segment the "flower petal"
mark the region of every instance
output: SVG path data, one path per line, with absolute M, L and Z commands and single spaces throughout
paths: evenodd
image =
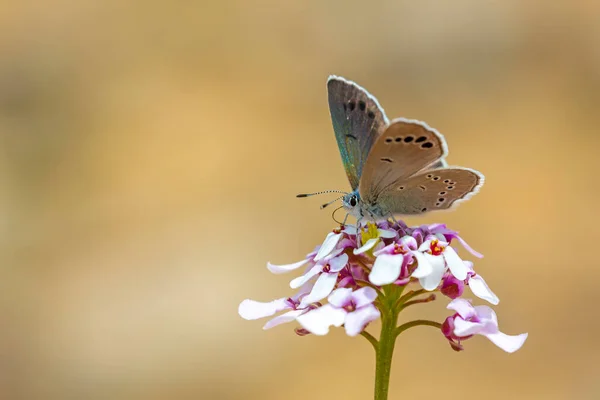
M 369 281 L 374 284 L 379 286 L 392 283 L 397 280 L 400 274 L 404 257 L 400 254 L 397 255 L 383 254 L 376 258 L 376 259 L 372 269 L 369 275 Z
M 412 231 L 411 236 L 414 238 L 418 246 L 418 244 L 423 242 L 423 232 L 421 231 L 422 230 L 418 228 L 413 230 Z
M 344 252 L 344 248 L 340 248 L 338 245 L 338 247 L 334 249 L 330 254 L 323 258 L 321 262 L 324 263 L 328 262 L 339 255 L 343 252 Z
M 453 310 L 457 312 L 463 319 L 471 318 L 476 315 L 475 310 L 469 300 L 458 298 L 453 300 L 448 304 L 447 309 Z
M 306 264 L 309 260 L 310 259 L 306 259 L 295 263 L 284 265 L 275 265 L 268 262 L 267 265 L 268 270 L 274 274 L 282 274 L 296 269 Z
M 267 302 L 260 302 L 248 299 L 241 302 L 238 309 L 238 312 L 241 317 L 247 320 L 253 320 L 274 315 L 276 313 L 287 308 L 291 308 L 289 304 L 286 302 L 287 298 L 282 298 Z
M 439 256 L 434 256 L 425 252 L 423 255 L 427 260 L 431 267 L 431 273 L 419 279 L 421 285 L 425 290 L 432 291 L 436 289 L 439 285 L 444 274 L 445 270 L 445 265 L 443 257 Z M 419 254 L 419 252 L 415 252 L 412 254 Z
M 415 257 L 418 264 L 417 269 L 413 272 L 411 276 L 417 278 L 422 278 L 431 274 L 433 270 L 431 265 L 428 260 L 421 252 L 417 251 L 413 251 L 412 254 Z
M 440 290 L 443 294 L 453 299 L 458 298 L 463 294 L 464 288 L 464 281 L 457 278 L 451 274 L 445 274 L 443 278 L 442 283 Z
M 293 302 L 297 303 L 298 302 L 300 298 L 309 293 L 312 289 L 314 285 L 314 282 L 307 282 L 299 288 L 297 292 L 290 298 Z
M 431 240 L 426 240 L 418 247 L 418 251 L 422 252 L 426 251 L 430 249 L 431 241 L 433 240 L 429 239 Z
M 458 316 L 454 321 L 454 334 L 458 337 L 464 337 L 480 333 L 484 326 L 484 324 L 479 322 L 466 321 Z
M 390 254 L 392 250 L 395 247 L 393 242 L 392 244 L 385 246 L 382 247 L 374 251 L 373 250 L 373 255 L 376 257 L 380 256 L 382 254 Z
M 457 279 L 461 280 L 465 280 L 467 276 L 468 270 L 464 263 L 453 248 L 448 246 L 444 249 L 443 256 L 447 264 L 450 271 Z
M 278 316 L 268 321 L 263 327 L 264 330 L 266 330 L 285 323 L 291 322 L 297 319 L 297 317 L 301 315 L 308 310 L 293 310 Z
M 465 240 L 460 237 L 456 231 L 451 230 L 447 228 L 445 224 L 434 224 L 429 226 L 429 228 L 432 232 L 437 231 L 436 233 L 442 233 L 448 242 L 456 238 L 466 250 L 476 257 L 483 258 L 483 255 L 479 253 L 470 247 Z
M 374 302 L 377 297 L 377 293 L 376 290 L 370 287 L 364 287 L 354 291 L 351 295 L 352 299 L 354 302 L 356 307 L 359 308 L 364 307 Z
M 352 288 L 342 288 L 334 290 L 328 298 L 330 304 L 337 308 L 342 308 L 350 303 L 352 296 Z
M 357 231 L 357 230 L 356 226 L 350 225 L 345 225 L 343 229 L 343 232 L 349 235 L 356 235 Z
M 406 235 L 400 239 L 400 243 L 408 249 L 413 250 L 417 250 L 418 246 L 417 240 L 414 237 Z
M 344 268 L 347 265 L 349 256 L 345 253 L 337 257 L 333 258 L 329 261 L 330 271 L 333 272 L 338 272 Z
M 454 236 L 465 249 L 473 255 L 478 258 L 483 258 L 484 256 L 480 253 L 476 251 L 468 245 L 468 243 L 457 234 Z
M 305 306 L 312 303 L 319 301 L 329 296 L 333 289 L 337 281 L 337 274 L 324 273 L 319 276 L 311 292 L 301 300 L 300 307 Z
M 398 234 L 395 230 L 391 229 L 383 229 L 379 228 L 378 231 L 378 236 L 381 238 L 387 238 L 385 239 L 395 238 Z
M 314 259 L 315 261 L 319 261 L 328 255 L 336 246 L 338 242 L 343 235 L 342 233 L 335 234 L 337 233 L 330 232 L 327 236 L 316 255 Z
M 301 324 L 303 328 L 316 335 L 326 335 L 329 331 L 329 327 L 333 325 L 337 327 L 341 326 L 344 322 L 347 313 L 345 310 L 326 304 L 326 305 L 310 311 L 298 317 L 297 321 Z
M 519 335 L 508 335 L 501 332 L 496 332 L 498 333 L 484 335 L 497 346 L 507 352 L 512 353 L 516 351 L 521 348 L 528 336 L 528 333 L 524 333 Z
M 314 266 L 308 271 L 303 275 L 294 279 L 290 282 L 290 287 L 295 289 L 300 287 L 307 283 L 309 280 L 321 272 L 323 268 L 323 265 L 319 264 L 318 264 Z
M 379 239 L 380 238 L 371 238 L 363 245 L 359 248 L 353 250 L 353 254 L 357 255 L 361 254 L 371 249 L 375 246 Z
M 488 286 L 483 278 L 479 275 L 475 275 L 470 277 L 468 281 L 468 285 L 475 296 L 487 301 L 495 306 L 499 303 L 499 299 L 491 290 Z
M 475 306 L 474 309 L 477 316 L 480 320 L 485 321 L 491 321 L 497 328 L 498 324 L 498 320 L 496 314 L 493 309 L 488 306 L 482 305 L 478 306 Z
M 355 336 L 359 334 L 369 322 L 372 322 L 380 317 L 380 313 L 378 309 L 371 304 L 370 305 L 360 308 L 353 312 L 349 313 L 346 315 L 344 324 L 346 332 L 349 336 Z

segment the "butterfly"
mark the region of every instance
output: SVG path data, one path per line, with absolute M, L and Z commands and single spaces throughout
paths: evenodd
M 444 137 L 436 130 L 421 121 L 399 118 L 389 121 L 376 98 L 356 83 L 337 76 L 330 76 L 327 82 L 328 99 L 333 128 L 343 163 L 352 191 L 335 200 L 342 199 L 342 206 L 360 222 L 364 219 L 376 221 L 392 218 L 396 215 L 418 215 L 433 211 L 450 209 L 478 192 L 484 182 L 484 176 L 479 172 L 469 168 L 448 166 L 445 159 L 449 151 Z M 297 197 L 306 197 L 314 194 L 302 194 Z

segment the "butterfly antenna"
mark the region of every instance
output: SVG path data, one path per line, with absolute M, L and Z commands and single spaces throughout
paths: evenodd
M 309 197 L 315 195 L 325 194 L 330 193 L 338 193 L 347 194 L 349 193 L 337 190 L 329 190 L 325 191 L 322 191 L 313 193 L 301 194 L 296 195 L 297 198 L 302 198 Z
M 320 206 L 320 209 L 323 209 L 335 202 L 339 200 L 345 196 L 346 195 L 343 195 L 331 201 Z

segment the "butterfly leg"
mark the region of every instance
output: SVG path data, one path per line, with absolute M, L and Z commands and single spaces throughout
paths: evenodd
M 356 224 L 356 234 L 357 248 L 361 247 L 361 243 L 362 231 L 361 225 L 362 217 L 361 217 L 357 219 Z
M 349 213 L 346 213 L 345 217 L 342 223 L 342 226 L 345 226 L 349 215 Z

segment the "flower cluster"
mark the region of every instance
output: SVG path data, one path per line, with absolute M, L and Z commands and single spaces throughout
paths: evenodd
M 472 306 L 470 301 L 461 298 L 467 285 L 474 295 L 494 305 L 498 304 L 499 299 L 490 289 L 481 275 L 475 273 L 472 262 L 463 261 L 451 245 L 455 240 L 475 257 L 483 257 L 469 247 L 459 235 L 442 224 L 408 227 L 402 222 L 383 221 L 377 224 L 370 223 L 359 231 L 354 226 L 343 226 L 332 231 L 318 247 L 303 260 L 289 265 L 275 265 L 268 263 L 267 267 L 272 273 L 279 274 L 290 272 L 304 267 L 304 274 L 290 281 L 290 287 L 298 290 L 294 296 L 282 298 L 265 303 L 247 299 L 239 305 L 239 315 L 249 320 L 273 316 L 279 312 L 286 311 L 265 323 L 264 330 L 288 322 L 297 321 L 301 327 L 296 329 L 297 334 L 326 335 L 331 326 L 343 326 L 349 336 L 360 335 L 368 324 L 380 317 L 383 305 L 382 301 L 386 288 L 403 289 L 410 286 L 415 288 L 400 300 L 399 306 L 434 300 L 436 296 L 431 293 L 424 299 L 407 302 L 409 298 L 438 291 L 452 300 L 447 308 L 456 312 L 442 324 L 437 324 L 454 350 L 462 350 L 462 341 L 476 334 L 482 335 L 507 352 L 517 351 L 523 344 L 528 334 L 512 336 L 499 332 L 495 313 L 487 306 Z

